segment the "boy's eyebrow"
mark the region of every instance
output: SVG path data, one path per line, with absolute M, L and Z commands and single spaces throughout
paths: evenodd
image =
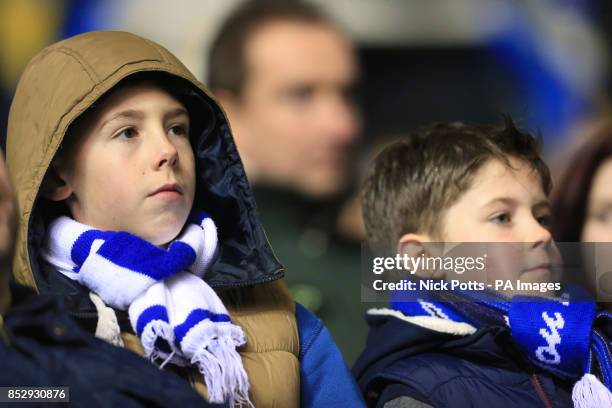
M 518 204 L 517 200 L 510 197 L 498 197 L 491 200 L 482 207 L 484 208 L 488 207 L 498 202 L 511 206 L 515 206 Z M 550 209 L 551 205 L 548 199 L 543 199 L 537 202 L 533 207 L 534 210 L 545 209 Z
M 100 129 L 104 128 L 107 124 L 111 122 L 120 118 L 128 118 L 141 119 L 144 117 L 144 113 L 140 111 L 131 109 L 128 109 L 117 113 L 113 115 L 102 123 L 100 127 Z
M 185 108 L 181 107 L 179 107 L 169 111 L 164 114 L 164 120 L 169 120 L 167 119 L 175 118 L 181 116 L 187 116 L 188 119 L 189 117 L 188 112 Z
M 535 210 L 546 209 L 550 210 L 551 209 L 551 205 L 549 201 L 550 200 L 544 199 L 534 205 L 533 209 Z
M 483 208 L 491 206 L 499 202 L 507 205 L 514 206 L 517 204 L 517 200 L 514 199 L 510 197 L 496 197 L 488 202 L 482 206 Z
M 124 118 L 143 119 L 145 115 L 143 112 L 136 110 L 132 109 L 129 109 L 116 113 L 106 120 L 100 125 L 100 129 L 104 128 L 107 124 L 117 119 Z M 183 115 L 189 117 L 188 112 L 185 108 L 179 107 L 169 111 L 164 114 L 164 120 L 178 117 Z

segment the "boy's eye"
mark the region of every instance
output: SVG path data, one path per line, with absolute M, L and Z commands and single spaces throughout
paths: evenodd
M 117 137 L 121 137 L 127 139 L 131 139 L 135 137 L 136 137 L 137 133 L 136 129 L 132 127 L 128 127 L 120 131 L 117 135 Z
M 499 213 L 491 218 L 491 221 L 497 224 L 508 224 L 511 220 L 510 214 L 506 213 Z
M 541 216 L 537 217 L 537 220 L 540 225 L 548 229 L 552 228 L 552 216 L 549 214 L 548 214 Z
M 187 129 L 185 125 L 179 124 L 177 125 L 173 125 L 169 130 L 172 134 L 177 135 L 183 136 L 187 134 Z

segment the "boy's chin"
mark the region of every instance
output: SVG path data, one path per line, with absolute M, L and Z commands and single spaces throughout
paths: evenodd
M 165 228 L 165 231 L 151 231 L 147 240 L 148 241 L 157 246 L 165 246 L 169 244 L 178 237 L 182 229 L 182 226 L 178 226 L 170 230 L 170 229 Z
M 178 237 L 182 230 L 185 223 L 182 219 L 171 218 L 169 219 L 150 224 L 146 231 L 141 234 L 142 237 L 156 246 L 164 246 L 170 243 Z

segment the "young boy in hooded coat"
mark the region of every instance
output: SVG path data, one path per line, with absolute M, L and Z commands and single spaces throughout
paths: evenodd
M 185 377 L 210 401 L 265 406 L 321 406 L 330 404 L 361 405 L 355 386 L 331 337 L 319 320 L 293 301 L 282 283 L 283 271 L 267 241 L 257 213 L 257 209 L 224 113 L 199 81 L 164 47 L 127 32 L 89 32 L 51 45 L 35 56 L 23 72 L 10 110 L 7 146 L 7 165 L 17 193 L 20 223 L 13 268 L 16 281 L 58 298 L 81 326 L 110 342 L 142 354 Z

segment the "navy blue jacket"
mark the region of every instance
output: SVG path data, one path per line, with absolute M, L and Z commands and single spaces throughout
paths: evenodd
M 32 291 L 23 287 L 13 286 L 13 303 L 9 312 L 4 318 L 4 327 L 0 344 L 0 387 L 69 387 L 69 398 L 72 406 L 102 407 L 159 407 L 163 406 L 202 407 L 219 407 L 203 400 L 187 382 L 174 374 L 162 371 L 145 359 L 127 350 L 115 347 L 87 333 L 68 317 L 51 297 L 38 296 Z
M 461 336 L 428 329 L 395 317 L 380 315 L 368 315 L 367 319 L 370 327 L 366 348 L 354 366 L 353 371 L 368 405 L 372 407 L 382 407 L 388 402 L 403 396 L 436 407 L 485 407 L 489 408 L 504 407 L 572 407 L 571 386 L 533 367 L 514 346 L 508 328 L 492 326 L 479 329 L 471 335 Z

